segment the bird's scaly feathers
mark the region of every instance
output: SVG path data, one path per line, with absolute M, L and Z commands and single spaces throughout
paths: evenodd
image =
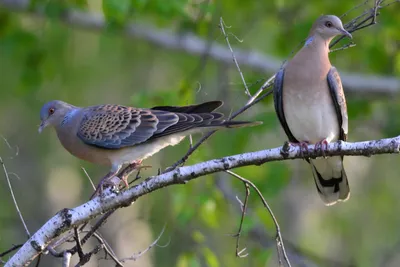
M 204 104 L 179 107 L 168 106 L 162 107 L 155 107 L 151 109 L 145 109 L 129 107 L 118 105 L 104 105 L 85 108 L 85 114 L 79 126 L 77 134 L 80 139 L 87 144 L 107 149 L 118 149 L 136 145 L 162 137 L 196 129 L 208 127 L 229 127 L 250 126 L 250 122 L 236 122 L 238 121 L 226 122 L 223 121 L 223 114 L 214 112 L 208 112 L 217 109 L 222 103 L 218 101 L 203 103 Z

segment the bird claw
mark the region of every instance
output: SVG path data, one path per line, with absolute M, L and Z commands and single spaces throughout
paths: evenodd
M 290 142 L 290 146 L 291 145 L 300 147 L 300 156 L 304 158 L 305 158 L 308 153 L 309 155 L 309 151 L 308 148 L 309 142 L 307 141 L 300 141 L 302 142 L 294 143 Z
M 130 188 L 129 187 L 128 178 L 128 176 L 124 176 L 120 179 L 120 183 L 122 181 L 124 184 L 126 189 Z
M 319 150 L 323 157 L 326 158 L 326 154 L 325 152 L 328 148 L 328 141 L 325 139 L 324 139 L 320 141 L 316 143 L 315 142 L 314 150 L 317 151 Z M 324 147 L 325 144 L 325 149 Z
M 109 186 L 113 187 L 116 186 L 118 187 L 121 182 L 123 182 L 125 188 L 129 188 L 128 178 L 129 174 L 135 170 L 137 170 L 138 174 L 134 181 L 140 178 L 139 174 L 141 169 L 145 169 L 153 167 L 148 165 L 142 166 L 141 165 L 142 161 L 138 160 L 131 163 L 122 171 L 117 176 L 116 173 L 111 172 L 104 176 L 98 185 L 95 191 L 92 195 L 90 199 L 92 199 L 96 196 L 98 195 L 102 195 L 105 187 Z
M 119 184 L 119 178 L 115 176 L 106 175 L 106 176 L 102 178 L 95 191 L 90 198 L 91 199 L 98 195 L 102 195 L 104 190 L 107 186 L 111 186 L 111 187 L 115 186 Z M 115 178 L 118 178 L 118 181 L 115 181 Z
M 153 166 L 148 165 L 141 166 L 142 161 L 134 161 L 126 167 L 122 173 L 119 173 L 122 175 L 120 179 L 124 184 L 126 189 L 130 188 L 129 187 L 128 178 L 131 172 L 135 170 L 139 171 L 138 172 L 137 176 L 135 178 L 132 182 L 136 181 L 136 180 L 140 179 L 140 177 L 139 175 L 141 170 L 144 169 L 150 168 Z

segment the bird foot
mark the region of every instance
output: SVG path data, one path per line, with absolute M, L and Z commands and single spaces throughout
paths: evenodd
M 118 176 L 120 177 L 120 181 L 124 182 L 125 188 L 129 188 L 128 178 L 131 173 L 136 170 L 137 170 L 137 174 L 135 178 L 132 182 L 133 182 L 141 178 L 140 175 L 140 173 L 141 169 L 145 169 L 153 167 L 149 165 L 141 165 L 142 163 L 141 159 L 140 161 L 135 161 L 128 165 Z
M 90 198 L 90 200 L 94 198 L 95 196 L 103 194 L 103 191 L 105 187 L 109 186 L 113 186 L 118 185 L 119 181 L 117 182 L 115 181 L 116 173 L 114 172 L 110 172 L 105 176 L 103 177 L 96 188 L 95 192 L 94 192 Z
M 142 162 L 141 160 L 136 160 L 138 161 L 134 161 L 127 166 L 117 175 L 117 173 L 113 172 L 108 173 L 107 175 L 102 178 L 95 191 L 90 198 L 91 199 L 92 199 L 96 196 L 102 194 L 105 187 L 110 186 L 119 186 L 120 183 L 123 182 L 125 186 L 125 188 L 129 188 L 128 178 L 131 173 L 135 170 L 139 171 L 138 172 L 136 177 L 134 180 L 140 179 L 140 170 L 143 169 L 151 168 L 153 166 L 141 166 Z
M 328 141 L 325 139 L 324 139 L 320 141 L 314 144 L 316 145 L 314 147 L 315 151 L 320 151 L 323 157 L 326 158 L 326 154 L 325 152 L 328 148 Z
M 301 157 L 305 158 L 308 153 L 309 155 L 309 151 L 308 148 L 309 142 L 307 141 L 300 141 L 302 142 L 294 143 L 290 142 L 290 145 L 295 146 L 301 147 L 300 148 L 300 153 Z

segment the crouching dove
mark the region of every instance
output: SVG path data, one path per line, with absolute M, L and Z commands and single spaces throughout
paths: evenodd
M 330 42 L 336 35 L 344 35 L 352 39 L 351 34 L 344 29 L 341 21 L 338 17 L 331 15 L 319 17 L 312 27 L 304 46 L 276 75 L 274 89 L 274 99 L 275 109 L 281 124 L 291 143 L 299 145 L 303 148 L 308 144 L 314 144 L 323 151 L 329 142 L 347 139 L 348 125 L 347 107 L 340 77 L 335 67 L 331 65 L 328 55 Z M 311 165 L 317 189 L 320 196 L 326 205 L 332 205 L 339 201 L 344 201 L 349 198 L 350 192 L 347 177 L 344 169 L 342 155 L 328 158 L 306 159 Z
M 258 125 L 262 122 L 232 121 L 223 121 L 223 114 L 213 112 L 223 104 L 221 101 L 213 101 L 200 104 L 180 107 L 170 106 L 161 106 L 148 109 L 109 104 L 87 107 L 77 107 L 61 101 L 55 100 L 47 103 L 42 107 L 40 113 L 41 123 L 39 129 L 39 133 L 48 126 L 54 127 L 58 137 L 65 149 L 78 158 L 97 164 L 111 166 L 110 171 L 100 182 L 96 192 L 101 191 L 104 184 L 110 183 L 111 179 L 117 174 L 124 164 L 140 165 L 142 161 L 166 147 L 175 145 L 182 141 L 186 135 L 223 128 L 234 128 Z M 127 177 L 121 177 L 122 180 L 128 188 Z

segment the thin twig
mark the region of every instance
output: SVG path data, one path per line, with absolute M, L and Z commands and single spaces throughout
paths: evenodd
M 265 91 L 265 89 L 266 89 L 273 85 L 275 78 L 276 75 L 275 74 L 269 78 L 260 88 L 253 96 L 253 97 L 250 98 L 246 104 L 247 105 L 249 105 L 254 102 L 261 93 Z
M 81 243 L 82 245 L 86 243 L 91 236 L 103 225 L 106 221 L 115 211 L 116 210 L 112 210 L 110 211 L 109 211 L 100 218 L 96 223 L 81 240 Z M 70 253 L 74 254 L 78 251 L 78 247 L 76 246 L 71 249 L 67 251 L 72 252 Z
M 3 135 L 0 135 L 0 136 L 4 141 L 5 143 L 11 151 L 14 151 L 14 149 L 8 141 Z M 8 158 L 11 159 L 12 159 L 18 156 L 19 154 L 19 148 L 17 145 L 15 148 L 15 152 L 14 156 Z
M 400 3 L 400 0 L 395 0 L 393 1 L 388 3 L 384 5 L 381 5 L 381 8 L 383 8 L 391 5 L 396 3 Z M 384 2 L 383 0 L 382 4 Z
M 122 262 L 126 262 L 131 260 L 135 261 L 149 251 L 152 247 L 156 246 L 158 242 L 162 236 L 165 230 L 166 226 L 167 225 L 164 225 L 160 233 L 156 239 L 155 239 L 153 243 L 149 245 L 146 249 L 133 255 L 133 256 L 121 259 L 120 261 Z
M 74 238 L 76 242 L 77 249 L 78 255 L 80 259 L 81 261 L 85 255 L 83 251 L 82 246 L 80 239 L 79 232 L 77 227 L 74 227 Z
M 91 184 L 93 189 L 96 190 L 96 187 L 91 178 L 84 167 L 81 167 L 81 168 L 85 174 Z
M 244 220 L 245 215 L 247 210 L 248 201 L 250 193 L 250 189 L 248 184 L 245 182 L 243 182 L 243 183 L 245 187 L 245 198 L 243 204 L 237 196 L 237 200 L 239 201 L 241 209 L 241 218 L 238 231 L 236 235 L 236 256 L 240 258 L 246 257 L 250 254 L 247 253 L 243 254 L 246 250 L 246 248 L 243 248 L 243 249 L 239 251 L 239 247 L 240 237 L 242 232 L 242 228 Z
M 37 259 L 35 267 L 39 267 L 40 265 L 40 264 L 43 254 L 40 254 Z
M 379 5 L 384 1 L 380 0 L 377 0 L 379 1 L 375 1 L 374 7 L 364 12 L 360 15 L 344 25 L 344 27 L 347 31 L 351 33 L 365 28 L 373 25 L 376 24 L 376 18 L 379 14 L 378 11 L 383 7 Z M 345 36 L 341 36 L 335 40 L 330 44 L 329 48 L 332 48 L 334 46 L 343 39 L 345 38 Z M 357 8 L 358 8 L 365 5 L 369 2 L 367 1 L 362 4 L 356 7 Z M 354 7 L 344 14 L 346 14 L 355 9 Z M 364 24 L 369 21 L 371 21 L 367 24 Z
M 72 254 L 70 255 L 73 255 L 78 252 L 79 254 L 79 249 L 82 249 L 81 246 L 85 244 L 89 239 L 90 237 L 95 236 L 99 241 L 99 238 L 102 239 L 99 235 L 96 235 L 96 231 L 104 224 L 107 218 L 111 216 L 114 212 L 116 210 L 111 210 L 102 216 L 97 222 L 86 234 L 80 241 L 79 246 L 80 244 L 79 248 L 78 243 L 73 248 L 66 250 L 68 252 Z M 61 245 L 66 242 L 66 241 L 72 237 L 72 234 L 70 234 L 61 238 L 61 239 L 54 243 L 47 246 L 47 250 L 55 257 L 63 257 L 65 252 L 65 251 L 59 252 L 56 251 L 55 248 Z M 82 231 L 84 228 L 88 223 L 84 223 L 80 228 L 79 231 Z M 112 249 L 110 253 L 110 254 L 113 258 L 114 257 Z M 104 240 L 101 242 L 105 243 Z
M 56 248 L 67 242 L 72 242 L 74 241 L 74 237 L 72 232 L 70 231 L 69 233 L 65 234 L 58 239 L 55 240 L 49 244 L 46 248 L 46 250 L 48 250 L 52 256 L 57 257 L 64 257 L 64 251 L 58 252 L 57 253 Z
M 17 203 L 17 201 L 14 194 L 10 180 L 5 164 L 1 156 L 0 158 L 0 164 L 1 164 L 3 168 L 4 174 L 6 178 L 11 195 L 16 209 L 22 223 L 25 230 L 26 235 L 27 233 L 27 238 L 29 239 L 31 235 L 25 222 L 22 214 Z
M 229 28 L 224 22 L 221 16 L 219 26 L 224 36 L 229 49 L 231 51 L 232 57 L 233 60 L 236 66 L 242 80 L 243 84 L 245 88 L 245 92 L 248 97 L 251 98 L 252 96 L 249 91 L 248 87 L 243 74 L 241 70 L 235 55 L 231 46 L 230 43 L 228 36 L 226 33 L 225 28 Z M 236 38 L 239 42 L 243 42 L 240 40 L 239 40 L 236 36 Z
M 284 238 L 285 247 L 287 251 L 288 255 L 292 262 L 296 262 L 296 266 L 302 267 L 306 267 L 317 266 L 324 266 L 347 267 L 351 267 L 351 265 L 347 264 L 331 259 L 327 257 L 316 255 L 312 252 L 299 248 L 297 244 L 293 244 L 291 241 Z M 267 230 L 263 224 L 257 223 L 249 229 L 247 234 L 248 238 L 255 242 L 259 244 L 262 248 L 269 249 L 273 246 L 276 248 L 275 234 L 272 238 L 270 231 Z M 238 194 L 236 189 L 234 189 L 228 181 L 222 177 L 219 177 L 216 182 L 217 187 L 223 195 L 225 199 L 235 204 L 236 204 Z M 251 210 L 251 207 L 248 207 L 246 213 L 247 216 L 254 216 L 255 214 L 254 210 Z M 243 212 L 238 210 L 239 215 Z M 386 266 L 381 264 L 378 266 Z
M 15 177 L 19 180 L 21 180 L 21 177 L 16 173 L 12 172 L 8 172 L 8 175 L 11 176 L 11 175 Z
M 269 206 L 267 202 L 260 191 L 259 190 L 255 185 L 255 184 L 248 180 L 233 172 L 229 170 L 226 170 L 226 172 L 250 186 L 255 190 L 262 202 L 264 206 L 268 211 L 274 223 L 276 230 L 276 243 L 278 251 L 278 252 L 281 251 L 283 255 L 283 258 L 289 267 L 291 266 L 289 259 L 288 259 L 286 251 L 283 243 L 283 239 L 281 234 L 280 227 L 274 214 L 272 210 Z
M 19 245 L 14 245 L 9 249 L 1 253 L 0 254 L 0 258 L 14 251 L 15 250 L 16 250 L 22 247 L 24 245 L 22 244 L 17 244 Z
M 278 258 L 278 263 L 280 267 L 283 267 L 283 263 L 282 258 L 284 257 L 283 254 L 282 250 L 280 249 L 281 245 L 280 240 L 278 237 L 278 236 L 275 237 L 276 247 Z
M 366 0 L 366 1 L 358 5 L 357 5 L 350 9 L 340 16 L 340 18 L 346 17 L 349 13 L 361 7 L 366 5 L 369 1 L 370 0 Z
M 115 262 L 116 266 L 116 267 L 120 267 L 123 266 L 119 259 L 117 257 L 115 253 L 111 247 L 108 243 L 98 232 L 94 232 L 93 235 L 99 242 L 99 243 L 104 245 L 104 248 L 106 255 L 110 256 L 113 261 Z
M 192 135 L 189 135 L 189 149 L 192 149 L 193 145 L 193 140 Z
M 84 255 L 85 257 L 81 259 L 79 263 L 74 266 L 76 267 L 80 267 L 86 264 L 90 260 L 91 256 L 96 254 L 102 250 L 103 250 L 104 246 L 104 244 L 98 244 L 93 250 L 88 253 Z
M 338 51 L 347 49 L 353 47 L 357 46 L 356 45 L 355 43 L 351 43 L 347 44 L 343 46 L 329 51 L 329 53 L 337 52 Z

